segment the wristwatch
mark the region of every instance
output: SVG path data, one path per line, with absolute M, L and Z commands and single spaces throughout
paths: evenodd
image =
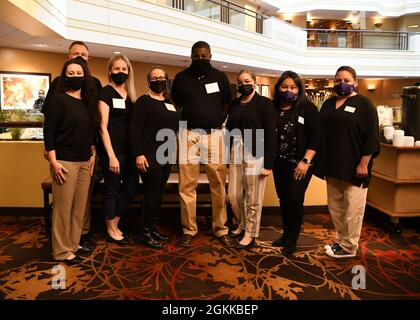
M 302 160 L 302 162 L 304 162 L 306 164 L 312 164 L 311 160 L 308 159 L 304 157 Z

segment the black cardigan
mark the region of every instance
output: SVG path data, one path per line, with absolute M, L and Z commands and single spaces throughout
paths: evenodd
M 321 131 L 320 118 L 318 110 L 314 104 L 306 98 L 304 98 L 298 102 L 291 108 L 297 108 L 297 112 L 298 116 L 296 119 L 297 124 L 296 141 L 296 155 L 298 161 L 303 158 L 305 154 L 307 149 L 318 151 L 321 143 Z M 278 119 L 281 111 L 282 110 L 278 107 L 275 108 L 277 116 L 276 119 Z M 299 116 L 303 121 L 304 123 L 299 122 Z M 316 154 L 313 161 L 314 163 L 316 160 Z
M 264 144 L 264 168 L 271 170 L 273 167 L 276 137 L 275 130 L 276 125 L 275 118 L 276 115 L 271 100 L 256 93 L 255 94 L 249 103 L 245 105 L 241 105 L 240 98 L 234 99 L 231 103 L 228 120 L 226 126 L 228 130 L 238 129 L 242 130 L 247 129 L 252 129 L 252 155 L 257 157 L 256 150 L 256 144 Z M 257 138 L 256 131 L 258 129 L 264 129 L 264 137 L 258 141 L 255 139 Z

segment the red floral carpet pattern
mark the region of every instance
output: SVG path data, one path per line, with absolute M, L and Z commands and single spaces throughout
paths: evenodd
M 42 219 L 38 217 L 0 217 L 0 299 L 238 299 L 270 300 L 277 299 L 420 299 L 420 264 L 419 233 L 413 230 L 405 230 L 403 235 L 390 235 L 369 222 L 364 224 L 359 252 L 355 259 L 335 260 L 325 255 L 323 246 L 335 238 L 329 214 L 313 214 L 306 217 L 303 231 L 298 246 L 298 252 L 292 256 L 282 256 L 280 248 L 270 247 L 271 241 L 279 237 L 281 230 L 277 227 L 263 227 L 257 246 L 248 251 L 241 251 L 225 248 L 214 237 L 201 232 L 195 237 L 191 248 L 179 248 L 176 244 L 178 237 L 174 235 L 165 250 L 153 250 L 136 243 L 123 247 L 103 242 L 100 232 L 95 233 L 92 242 L 96 245 L 92 254 L 80 265 L 65 268 L 66 289 L 53 289 L 52 284 L 55 275 L 51 269 L 58 263 L 51 261 L 49 240 L 43 229 Z M 353 276 L 352 268 L 359 265 L 366 269 L 366 289 L 352 289 Z

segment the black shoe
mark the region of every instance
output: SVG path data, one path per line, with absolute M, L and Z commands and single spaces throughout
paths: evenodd
M 278 239 L 272 242 L 272 246 L 277 247 L 283 247 L 285 245 L 286 241 L 287 240 L 283 237 L 285 236 L 283 236 Z
M 77 252 L 77 253 L 82 254 L 90 254 L 92 251 L 90 247 L 89 246 L 80 244 L 78 249 Z
M 145 233 L 141 236 L 140 237 L 140 242 L 145 245 L 151 248 L 156 249 L 162 249 L 166 246 L 164 244 L 154 238 L 151 233 Z
M 123 238 L 120 240 L 115 239 L 108 234 L 108 232 L 106 232 L 105 236 L 105 240 L 108 242 L 117 244 L 121 245 L 125 245 L 129 244 L 128 240 L 125 238 Z
M 169 240 L 169 236 L 163 235 L 161 234 L 157 231 L 153 231 L 152 233 L 151 231 L 151 235 L 155 240 L 159 241 L 168 242 Z
M 282 249 L 282 254 L 285 255 L 293 255 L 296 251 L 296 246 L 294 245 L 287 245 L 287 243 L 284 247 L 283 251 Z
M 229 233 L 229 237 L 234 239 L 241 238 L 244 236 L 245 232 L 246 231 L 241 231 L 240 233 L 236 233 L 232 232 Z
M 192 245 L 192 240 L 193 236 L 188 234 L 183 234 L 179 242 L 179 246 L 184 247 L 191 247 Z
M 230 248 L 234 247 L 237 244 L 235 240 L 233 240 L 228 234 L 224 235 L 216 238 L 220 239 L 219 240 L 225 247 Z
M 239 243 L 236 244 L 234 248 L 238 250 L 249 249 L 251 248 L 256 244 L 255 239 L 256 238 L 252 238 L 252 240 L 247 245 L 243 245 Z
M 76 255 L 74 258 L 70 259 L 61 260 L 57 260 L 55 261 L 64 263 L 68 265 L 74 265 L 79 264 L 83 262 L 83 259 L 80 257 Z

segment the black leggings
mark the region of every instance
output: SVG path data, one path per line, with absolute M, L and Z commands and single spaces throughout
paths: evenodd
M 283 235 L 286 242 L 291 245 L 295 245 L 299 236 L 303 219 L 303 206 L 305 193 L 312 175 L 312 167 L 309 168 L 304 179 L 300 180 L 295 180 L 293 176 L 296 165 L 276 157 L 274 163 L 273 174 L 277 196 L 279 198 L 282 215 L 283 225 Z
M 116 155 L 120 165 L 120 173 L 116 174 L 110 171 L 109 166 L 109 159 L 105 153 L 101 152 L 99 153 L 104 177 L 105 186 L 104 184 L 103 208 L 105 219 L 112 219 L 125 214 L 131 201 L 136 194 L 138 182 L 138 172 L 134 160 L 131 156 L 123 155 Z
M 149 167 L 145 173 L 141 172 L 140 174 L 143 184 L 144 189 L 143 212 L 143 233 L 145 229 L 149 229 L 151 232 L 156 230 L 158 216 L 161 205 L 162 196 L 163 196 L 166 184 L 168 180 L 171 170 L 172 165 L 166 165 L 162 166 L 153 168 Z

